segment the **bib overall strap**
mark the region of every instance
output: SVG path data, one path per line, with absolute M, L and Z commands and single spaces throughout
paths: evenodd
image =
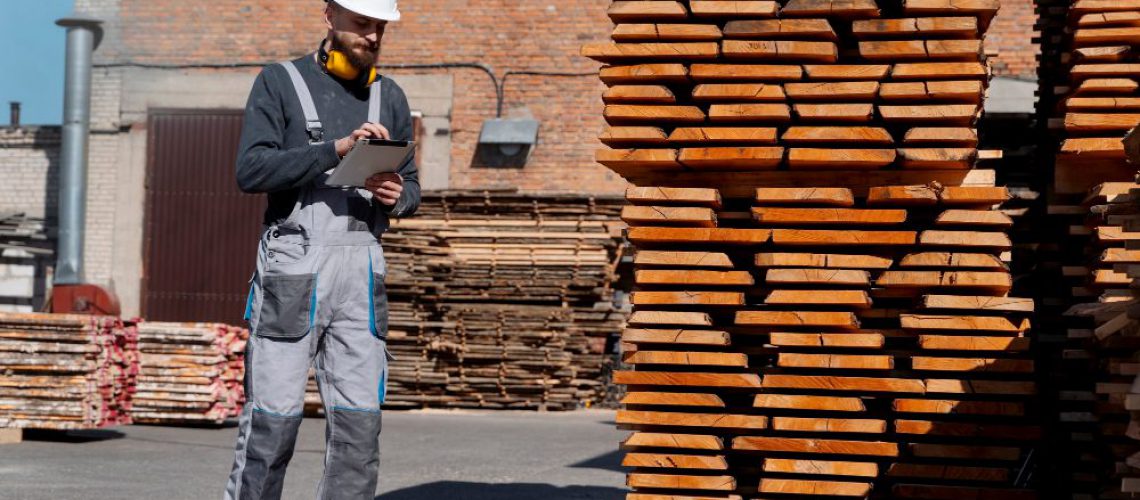
M 369 110 L 368 115 L 368 123 L 380 124 L 381 98 L 381 77 L 377 77 L 376 81 L 370 86 Z
M 324 129 L 317 112 L 316 107 L 311 94 L 300 73 L 292 61 L 287 61 L 280 63 L 288 73 L 291 79 L 302 108 L 306 122 L 306 130 L 308 134 L 310 144 L 322 142 Z

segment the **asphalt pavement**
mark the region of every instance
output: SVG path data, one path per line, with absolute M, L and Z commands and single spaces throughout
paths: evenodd
M 382 436 L 381 471 L 376 500 L 515 500 L 624 499 L 624 488 L 618 443 L 625 434 L 614 429 L 613 412 L 597 410 L 562 413 L 413 411 L 385 413 Z M 125 426 L 107 430 L 65 433 L 29 432 L 22 444 L 0 445 L 0 500 L 220 499 L 232 459 L 236 427 L 188 428 L 145 426 Z M 305 419 L 287 475 L 284 499 L 312 499 L 322 471 L 324 420 Z

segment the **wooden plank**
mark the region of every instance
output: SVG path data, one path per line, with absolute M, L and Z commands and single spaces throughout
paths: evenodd
M 868 293 L 861 290 L 774 290 L 765 298 L 764 303 L 768 305 L 807 305 L 842 306 L 863 309 L 871 306 L 872 302 Z
M 694 17 L 705 18 L 728 18 L 751 17 L 775 17 L 780 5 L 774 0 L 693 0 L 688 3 Z
M 903 329 L 934 330 L 979 331 L 989 331 L 1013 333 L 1025 332 L 1029 327 L 1027 319 L 1019 324 L 1015 324 L 1006 318 L 994 316 L 969 316 L 918 314 L 901 314 L 899 320 Z
M 892 457 L 899 456 L 899 451 L 896 444 L 887 442 L 791 438 L 751 436 L 743 436 L 732 439 L 732 449 L 744 451 L 807 453 Z
M 766 429 L 768 425 L 768 420 L 766 416 L 744 415 L 737 415 L 718 413 L 691 413 L 618 410 L 615 418 L 617 425 L 658 426 L 681 427 L 695 427 L 721 429 L 740 429 L 759 430 Z
M 595 155 L 595 160 L 599 163 L 616 170 L 637 169 L 670 170 L 678 170 L 682 168 L 677 159 L 677 151 L 672 149 L 598 149 Z
M 830 254 L 808 253 L 761 253 L 756 255 L 755 262 L 756 267 L 763 268 L 789 267 L 810 268 L 878 269 L 887 269 L 891 267 L 893 261 L 889 258 L 869 255 Z
M 919 40 L 859 41 L 858 48 L 860 54 L 865 60 L 872 61 L 933 60 L 940 59 L 975 60 L 979 58 L 981 53 L 981 40 Z
M 975 38 L 979 37 L 977 17 L 912 17 L 910 18 L 859 20 L 852 22 L 852 34 L 858 39 L 907 36 L 926 37 L 942 37 Z
M 974 148 L 953 148 L 949 147 L 931 148 L 908 148 L 897 149 L 900 164 L 903 168 L 914 169 L 970 169 L 976 162 L 980 153 Z
M 710 147 L 706 148 L 682 148 L 677 160 L 684 166 L 695 169 L 746 170 L 767 169 L 775 169 L 782 163 L 784 155 L 784 148 L 780 147 Z
M 614 383 L 632 386 L 666 386 L 691 387 L 754 388 L 761 388 L 761 381 L 759 376 L 755 374 L 733 373 L 654 372 L 640 371 L 614 371 Z
M 790 326 L 835 328 L 844 329 L 857 329 L 859 324 L 854 314 L 849 312 L 793 311 L 738 311 L 735 315 L 735 324 L 741 326 L 770 327 L 786 327 Z
M 634 227 L 629 230 L 628 237 L 634 243 L 640 245 L 644 244 L 665 243 L 677 244 L 684 243 L 717 244 L 746 245 L 760 245 L 768 242 L 771 237 L 771 231 L 766 229 L 694 228 L 670 228 Z
M 1033 312 L 1034 304 L 1032 299 L 1025 298 L 978 296 L 946 295 L 924 295 L 920 306 L 924 309 L 942 309 L 977 310 L 1015 312 Z
M 599 137 L 600 141 L 614 149 L 621 149 L 638 146 L 663 146 L 667 139 L 664 130 L 658 127 L 644 126 L 607 126 Z
M 759 489 L 760 493 L 815 495 L 865 498 L 871 492 L 871 483 L 865 483 L 795 479 L 761 478 Z
M 753 83 L 758 82 L 781 82 L 798 80 L 802 78 L 805 69 L 798 65 L 748 64 L 715 64 L 701 63 L 691 65 L 690 70 L 691 78 L 697 82 L 725 82 L 736 81 Z
M 674 454 L 646 453 L 630 452 L 623 457 L 622 466 L 629 467 L 665 468 L 709 470 L 728 470 L 727 462 L 723 456 L 686 455 Z
M 915 123 L 930 124 L 935 123 L 959 125 L 970 125 L 975 121 L 979 113 L 979 106 L 972 104 L 946 104 L 942 105 L 881 105 L 877 106 L 879 113 L 884 121 L 889 124 L 910 124 Z
M 877 464 L 869 462 L 860 462 L 813 460 L 768 458 L 764 460 L 763 468 L 764 472 L 782 473 L 866 477 L 877 477 L 879 472 Z
M 777 366 L 792 368 L 854 369 L 859 370 L 888 370 L 893 369 L 894 365 L 892 358 L 886 355 L 860 355 L 780 353 L 778 355 Z
M 644 285 L 696 285 L 719 286 L 750 286 L 754 284 L 754 279 L 748 271 L 683 270 L 636 270 L 635 275 L 636 283 Z
M 1003 232 L 925 230 L 919 234 L 919 245 L 926 246 L 963 247 L 967 248 L 976 247 L 1009 250 L 1012 246 L 1012 240 Z
M 721 52 L 726 60 L 751 60 L 822 63 L 835 63 L 838 59 L 838 49 L 834 42 L 775 40 L 742 40 L 728 39 L 721 42 Z
M 694 106 L 613 104 L 605 106 L 603 113 L 605 118 L 610 122 L 643 123 L 647 122 L 658 123 L 702 123 L 705 119 L 705 113 L 699 108 Z
M 622 342 L 641 344 L 672 344 L 718 346 L 725 346 L 730 345 L 730 335 L 726 332 L 720 331 L 669 329 L 625 329 L 622 335 Z
M 716 212 L 710 208 L 702 207 L 639 206 L 630 205 L 622 208 L 621 220 L 632 225 L 638 224 L 651 225 L 657 224 L 662 225 L 676 225 L 706 227 L 716 227 L 717 223 Z
M 879 16 L 879 8 L 874 0 L 789 0 L 780 11 L 781 17 L 836 17 L 846 19 L 855 19 L 874 18 Z
M 864 65 L 834 64 L 822 65 L 810 64 L 804 66 L 803 70 L 808 80 L 815 81 L 883 81 L 891 70 L 891 65 L 880 65 L 868 64 Z
M 782 409 L 814 410 L 823 411 L 859 412 L 866 411 L 862 399 L 849 397 L 795 395 L 775 394 L 757 394 L 752 405 L 759 408 Z
M 633 365 L 667 365 L 690 366 L 709 366 L 747 368 L 748 364 L 747 356 L 741 353 L 680 352 L 660 351 L 636 351 L 623 353 L 623 362 Z
M 736 19 L 727 21 L 724 27 L 723 34 L 725 38 L 777 39 L 796 39 L 838 41 L 838 37 L 829 22 L 825 19 L 778 19 L 746 20 Z
M 627 475 L 627 485 L 632 488 L 648 488 L 694 490 L 731 491 L 736 490 L 736 480 L 731 476 L 696 476 L 653 474 L 633 472 Z
M 906 210 L 890 209 L 815 208 L 754 207 L 752 213 L 756 221 L 765 224 L 781 225 L 786 224 L 813 225 L 845 224 L 866 225 L 887 225 L 900 224 L 906 222 L 907 214 Z
M 791 120 L 790 109 L 787 104 L 779 103 L 745 103 L 741 104 L 714 104 L 709 107 L 708 117 L 710 121 L 719 123 L 758 122 L 784 123 Z
M 720 143 L 765 144 L 775 144 L 777 129 L 769 127 L 677 127 L 669 136 L 667 140 L 670 144 L 685 143 L 698 143 L 708 145 Z
M 680 2 L 672 1 L 615 1 L 608 7 L 607 14 L 614 23 L 647 21 L 682 20 L 688 18 L 688 11 Z
M 729 257 L 724 253 L 712 252 L 684 252 L 662 251 L 642 250 L 637 253 L 633 263 L 638 266 L 688 267 L 705 268 L 725 268 L 732 269 L 734 265 Z
M 765 282 L 771 285 L 784 284 L 806 285 L 823 284 L 831 285 L 862 286 L 870 285 L 870 272 L 859 270 L 832 269 L 820 268 L 770 268 L 765 273 Z
M 874 105 L 870 103 L 844 103 L 840 104 L 806 103 L 797 103 L 792 106 L 796 116 L 801 122 L 837 122 L 860 123 L 870 122 L 874 115 Z
M 698 85 L 693 89 L 692 96 L 695 101 L 712 102 L 734 101 L 757 102 L 783 102 L 786 97 L 784 88 L 780 84 L 762 83 L 707 83 Z
M 789 347 L 827 347 L 850 348 L 881 348 L 886 340 L 882 334 L 872 333 L 838 333 L 834 334 L 824 333 L 794 333 L 772 332 L 769 336 L 769 343 L 776 346 Z
M 854 205 L 854 198 L 851 190 L 844 188 L 820 188 L 808 187 L 804 188 L 792 187 L 785 188 L 781 187 L 762 187 L 756 189 L 754 200 L 760 203 L 831 205 L 848 207 Z
M 963 147 L 976 147 L 978 143 L 977 130 L 967 127 L 915 127 L 907 130 L 903 140 L 905 145 L 954 144 Z
M 719 44 L 715 42 L 671 42 L 667 43 L 607 42 L 595 42 L 584 44 L 580 50 L 580 55 L 597 61 L 615 63 L 649 61 L 702 61 L 715 60 L 720 54 Z
M 965 371 L 977 373 L 1032 373 L 1035 364 L 1030 360 L 986 358 L 949 358 L 916 356 L 911 358 L 913 369 L 919 371 Z
M 987 79 L 987 70 L 980 62 L 909 62 L 895 64 L 891 71 L 891 78 L 898 80 L 939 80 L 962 79 Z
M 636 311 L 630 316 L 629 323 L 637 325 L 668 325 L 689 326 L 712 327 L 712 319 L 705 313 L 673 311 L 643 311 Z
M 626 200 L 632 203 L 645 205 L 672 204 L 697 205 L 719 210 L 722 206 L 722 200 L 719 193 L 714 189 L 690 188 L 655 187 L 628 187 L 625 194 Z
M 1006 269 L 1004 263 L 997 257 L 991 254 L 956 252 L 919 252 L 904 256 L 899 263 L 899 267 L 906 268 L 920 268 L 924 267 L 939 268 L 966 268 L 989 269 Z
M 1007 229 L 1013 225 L 1013 219 L 1004 213 L 996 211 L 952 209 L 943 212 L 938 216 L 935 222 L 938 225 L 959 225 L 982 226 L 989 226 L 1003 229 Z
M 919 340 L 920 347 L 925 350 L 952 350 L 975 351 L 1020 352 L 1028 351 L 1031 342 L 1029 338 L 1015 337 L 971 336 L 960 336 L 920 335 Z
M 654 63 L 652 64 L 622 65 L 608 66 L 600 69 L 600 78 L 606 85 L 633 84 L 678 83 L 689 82 L 689 71 L 685 65 L 678 63 Z
M 879 146 L 891 146 L 894 142 L 892 136 L 885 129 L 878 127 L 854 126 L 790 126 L 781 137 L 781 141 L 790 145 L 823 143 L 844 144 L 859 144 Z
M 855 231 L 821 230 L 779 229 L 774 229 L 771 236 L 773 243 L 784 245 L 829 246 L 866 245 L 896 246 L 901 245 L 913 245 L 916 241 L 916 234 L 912 231 Z
M 722 32 L 716 24 L 673 24 L 669 23 L 647 24 L 630 24 L 624 23 L 616 25 L 612 33 L 612 40 L 623 42 L 667 41 L 682 42 L 705 41 L 716 41 L 722 39 Z
M 786 375 L 782 374 L 767 374 L 761 383 L 764 389 L 802 389 L 828 391 L 884 393 L 925 393 L 926 389 L 925 384 L 920 380 L 896 378 L 874 377 L 859 377 Z
M 627 393 L 621 400 L 622 405 L 651 405 L 674 406 L 711 407 L 725 407 L 724 402 L 720 397 L 714 394 L 690 393 L 662 392 L 649 392 L 633 391 Z
M 621 442 L 622 448 L 637 448 L 641 447 L 658 448 L 669 448 L 695 450 L 708 450 L 717 451 L 725 449 L 723 441 L 719 437 L 707 435 L 643 432 L 635 432 Z
M 603 100 L 606 104 L 629 103 L 672 104 L 676 102 L 676 98 L 672 92 L 667 87 L 659 85 L 618 85 L 608 88 L 603 94 Z

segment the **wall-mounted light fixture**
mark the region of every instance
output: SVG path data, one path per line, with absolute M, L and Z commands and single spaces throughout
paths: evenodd
M 527 162 L 537 143 L 539 124 L 537 120 L 526 118 L 505 119 L 497 118 L 484 121 L 476 151 L 480 163 L 488 167 L 505 168 L 522 168 Z

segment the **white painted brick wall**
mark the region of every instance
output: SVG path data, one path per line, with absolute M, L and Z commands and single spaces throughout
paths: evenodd
M 0 184 L 0 212 L 22 212 L 34 217 L 43 217 L 56 212 L 57 195 L 54 180 L 49 184 L 49 172 L 54 174 L 58 171 L 59 147 L 59 127 L 33 127 L 13 130 L 13 128 L 0 128 L 0 176 L 3 180 Z

